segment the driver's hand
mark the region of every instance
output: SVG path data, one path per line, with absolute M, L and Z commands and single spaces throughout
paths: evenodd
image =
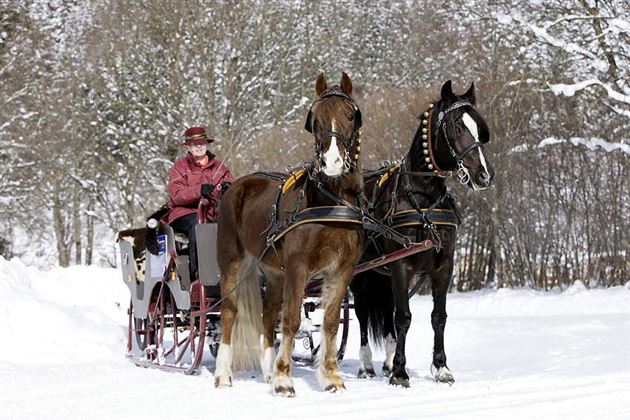
M 201 187 L 201 196 L 203 197 L 210 198 L 215 187 L 212 183 L 207 183 L 209 184 L 202 184 Z

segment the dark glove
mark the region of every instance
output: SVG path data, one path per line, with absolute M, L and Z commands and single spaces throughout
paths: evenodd
M 156 211 L 147 217 L 146 220 L 148 223 L 148 220 L 153 219 L 158 220 L 156 221 L 160 222 L 166 219 L 166 217 L 170 211 L 166 204 Z
M 210 198 L 213 190 L 214 190 L 215 186 L 211 183 L 207 183 L 209 184 L 202 184 L 201 187 L 201 196 L 203 197 Z
M 170 211 L 166 204 L 162 206 L 162 207 L 153 213 L 146 219 L 145 240 L 145 244 L 146 248 L 151 254 L 155 255 L 159 255 L 158 239 L 157 236 L 163 231 L 160 224 L 166 217 Z
M 154 255 L 158 255 L 159 253 L 157 235 L 158 233 L 157 228 L 151 228 L 147 227 L 145 230 L 145 244 L 146 248 L 150 253 Z

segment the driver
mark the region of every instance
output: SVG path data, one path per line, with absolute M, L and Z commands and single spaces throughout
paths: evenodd
M 169 200 L 167 204 L 169 211 L 165 222 L 170 224 L 174 231 L 187 235 L 189 242 L 189 264 L 190 274 L 193 281 L 197 278 L 197 254 L 195 232 L 194 226 L 198 223 L 197 216 L 198 204 L 202 197 L 209 198 L 209 204 L 206 215 L 208 222 L 216 222 L 217 211 L 216 207 L 221 191 L 226 189 L 235 179 L 225 164 L 215 158 L 215 155 L 208 151 L 208 145 L 215 140 L 208 138 L 204 127 L 190 127 L 184 133 L 184 139 L 182 146 L 187 152 L 185 156 L 177 160 L 170 170 L 168 186 Z

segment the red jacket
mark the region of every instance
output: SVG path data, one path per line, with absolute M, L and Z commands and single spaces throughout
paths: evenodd
M 198 204 L 201 198 L 201 184 L 212 183 L 215 187 L 211 196 L 218 198 L 220 194 L 219 184 L 226 182 L 233 182 L 234 178 L 227 167 L 220 161 L 214 158 L 213 154 L 207 152 L 209 160 L 204 169 L 199 165 L 194 157 L 188 152 L 185 156 L 177 160 L 169 172 L 168 192 L 170 197 L 167 206 L 170 211 L 165 222 L 170 223 L 174 220 L 192 213 L 196 213 Z M 208 221 L 216 221 L 216 204 L 212 199 L 207 212 Z

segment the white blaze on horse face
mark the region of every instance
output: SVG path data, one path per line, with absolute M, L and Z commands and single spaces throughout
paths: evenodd
M 330 145 L 328 149 L 322 156 L 323 167 L 323 171 L 327 176 L 334 177 L 341 175 L 343 171 L 343 159 L 341 155 L 340 151 L 337 145 L 338 140 L 336 136 L 332 136 L 330 141 Z M 334 119 L 332 122 L 332 132 L 336 132 L 336 125 Z
M 479 142 L 479 138 L 478 127 L 476 123 L 472 117 L 468 113 L 464 113 L 462 118 L 465 125 L 473 137 L 475 142 Z M 479 155 L 479 159 L 482 166 L 487 175 L 490 176 L 485 157 L 481 148 L 477 148 Z

